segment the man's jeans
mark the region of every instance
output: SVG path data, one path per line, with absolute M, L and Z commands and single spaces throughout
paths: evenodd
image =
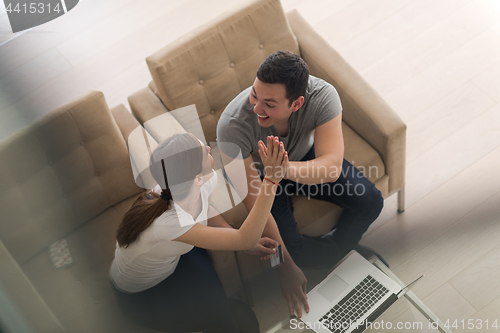
M 271 212 L 277 223 L 282 238 L 289 252 L 297 265 L 302 268 L 334 265 L 356 246 L 373 221 L 378 217 L 383 207 L 383 199 L 379 190 L 359 171 L 344 159 L 342 167 L 342 173 L 336 182 L 313 185 L 306 185 L 287 180 L 282 181 L 275 198 Z M 311 198 L 327 201 L 336 204 L 344 209 L 332 235 L 321 237 L 309 237 L 300 234 L 293 215 L 292 194 L 298 194 L 305 195 Z M 315 158 L 314 145 L 301 161 L 311 160 Z

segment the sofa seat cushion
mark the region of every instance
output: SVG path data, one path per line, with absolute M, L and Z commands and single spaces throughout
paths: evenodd
M 292 199 L 294 210 L 294 214 L 300 233 L 312 237 L 318 237 L 328 232 L 335 227 L 337 221 L 343 211 L 343 209 L 336 205 L 328 202 L 314 199 L 310 199 L 303 195 L 296 195 Z
M 137 196 L 133 196 L 111 207 L 81 226 L 65 237 L 72 255 L 73 263 L 70 267 L 58 270 L 53 269 L 47 251 L 42 251 L 22 265 L 23 270 L 49 307 L 68 332 L 96 333 L 101 332 L 137 332 L 138 328 L 122 315 L 114 297 L 109 280 L 109 268 L 115 251 L 115 233 L 123 215 L 131 205 Z M 148 331 L 141 328 L 141 332 Z

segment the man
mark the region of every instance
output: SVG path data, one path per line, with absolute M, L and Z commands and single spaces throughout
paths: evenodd
M 225 147 L 224 142 L 231 142 L 240 147 L 244 162 L 247 179 L 248 194 L 243 201 L 249 212 L 261 185 L 262 166 L 258 152 L 258 141 L 270 135 L 278 136 L 285 146 L 290 162 L 284 178 L 278 191 L 263 235 L 272 238 L 285 245 L 285 261 L 280 268 L 282 289 L 292 315 L 294 306 L 300 316 L 299 298 L 308 312 L 308 306 L 305 297 L 305 277 L 297 267 L 331 267 L 353 248 L 365 256 L 375 254 L 371 250 L 357 245 L 363 234 L 378 216 L 383 206 L 382 196 L 372 183 L 348 162 L 343 159 L 344 149 L 342 130 L 342 108 L 338 94 L 334 87 L 320 79 L 309 75 L 308 67 L 300 57 L 288 51 L 279 51 L 266 58 L 260 67 L 253 85 L 242 92 L 228 104 L 219 121 L 217 131 L 218 142 L 224 157 L 235 158 L 235 154 Z M 312 198 L 329 201 L 345 208 L 333 232 L 318 238 L 304 236 L 299 233 L 293 214 L 291 194 L 302 194 Z

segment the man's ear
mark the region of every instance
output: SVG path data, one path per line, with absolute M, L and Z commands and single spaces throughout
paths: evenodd
M 294 112 L 298 110 L 302 106 L 304 102 L 304 98 L 303 96 L 299 96 L 292 104 L 292 112 Z

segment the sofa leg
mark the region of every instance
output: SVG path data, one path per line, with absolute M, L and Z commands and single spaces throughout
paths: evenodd
M 398 213 L 401 213 L 405 211 L 405 187 L 404 184 L 398 192 L 398 209 L 397 207 Z

